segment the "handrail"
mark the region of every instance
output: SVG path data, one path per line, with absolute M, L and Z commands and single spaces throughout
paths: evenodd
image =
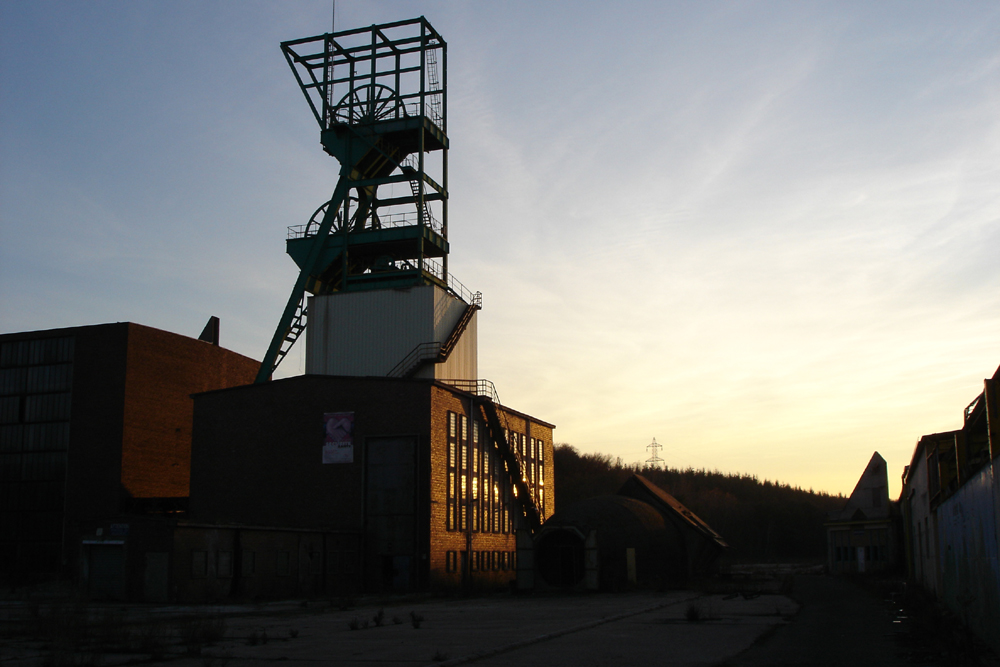
M 404 378 L 418 365 L 430 359 L 436 359 L 440 352 L 441 348 L 441 343 L 437 341 L 418 343 L 394 368 L 387 373 L 387 377 Z
M 980 394 L 965 408 L 964 413 L 964 422 L 967 422 L 974 411 L 978 406 L 980 402 L 984 397 L 984 394 Z
M 417 211 L 403 211 L 405 212 L 378 215 L 379 227 L 375 228 L 369 228 L 364 231 L 373 231 L 378 229 L 387 228 L 414 227 L 418 225 Z M 292 239 L 305 238 L 315 236 L 316 232 L 316 225 L 307 224 L 287 226 L 286 239 Z M 443 225 L 435 218 L 429 216 L 429 222 L 425 225 L 438 234 L 443 234 Z

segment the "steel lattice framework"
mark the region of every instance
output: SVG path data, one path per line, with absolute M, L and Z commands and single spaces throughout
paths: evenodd
M 285 42 L 280 46 L 319 125 L 323 149 L 340 162 L 339 178 L 331 199 L 320 206 L 306 224 L 289 228 L 287 251 L 301 270 L 263 361 L 257 382 L 266 381 L 305 328 L 307 320 L 306 295 L 436 284 L 471 304 L 472 295 L 448 274 L 447 44 L 423 17 Z

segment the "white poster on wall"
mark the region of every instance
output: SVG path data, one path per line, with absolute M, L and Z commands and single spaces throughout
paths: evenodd
M 337 413 L 325 413 L 323 417 L 324 421 L 325 439 L 322 452 L 322 464 L 353 463 L 353 436 L 354 412 L 339 412 Z

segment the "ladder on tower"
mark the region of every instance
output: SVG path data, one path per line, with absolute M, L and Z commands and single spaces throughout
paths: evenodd
M 432 119 L 436 124 L 440 125 L 442 117 L 440 81 L 438 73 L 437 48 L 429 48 L 426 53 L 428 87 L 431 92 L 430 97 L 430 103 L 432 115 Z
M 285 334 L 271 370 L 272 374 L 294 345 L 306 327 L 307 321 L 307 312 L 306 297 L 304 294 L 300 300 L 294 316 Z
M 426 226 L 433 227 L 433 218 L 426 200 L 422 197 L 422 183 L 416 167 L 411 163 L 414 161 L 410 155 L 401 166 L 402 173 L 408 176 L 412 194 L 419 214 L 422 214 L 422 223 Z

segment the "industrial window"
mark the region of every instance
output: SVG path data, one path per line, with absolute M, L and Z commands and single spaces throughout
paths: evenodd
M 510 498 L 510 487 L 505 483 L 503 486 L 502 519 L 502 529 L 504 533 L 510 533 L 510 514 L 509 510 Z
M 192 577 L 206 577 L 208 568 L 207 559 L 207 551 L 192 550 L 191 555 L 191 573 Z
M 70 416 L 71 396 L 70 392 L 69 393 L 30 395 L 25 397 L 24 422 L 37 422 L 60 421 L 68 420 Z
M 545 448 L 543 440 L 538 440 L 538 455 L 537 457 L 540 464 L 544 462 L 544 450 Z
M 456 529 L 458 522 L 458 502 L 456 497 L 458 480 L 456 472 L 457 464 L 457 447 L 458 443 L 457 414 L 453 412 L 447 412 L 447 419 L 448 426 L 447 435 L 447 467 L 446 494 L 447 498 L 446 511 L 446 529 L 452 531 Z
M 56 392 L 68 391 L 71 389 L 72 373 L 72 364 L 61 364 L 34 367 L 27 369 L 26 382 L 26 389 L 28 393 Z
M 456 509 L 455 492 L 456 474 L 453 472 L 448 472 L 448 480 L 447 523 L 447 530 L 455 530 L 456 524 Z
M 12 397 L 4 398 L 0 399 L 0 424 L 13 424 L 20 422 L 20 402 L 21 398 L 17 395 Z
M 69 436 L 69 422 L 53 422 L 55 423 L 31 424 L 24 425 L 24 449 L 34 451 L 50 451 L 54 450 L 63 451 L 68 450 Z
M 73 360 L 74 340 L 71 336 L 60 338 L 49 338 L 26 341 L 9 342 L 0 345 L 0 367 L 21 366 L 67 362 Z
M 217 562 L 216 575 L 219 577 L 231 577 L 233 572 L 232 571 L 232 551 L 217 551 Z
M 505 552 L 500 552 L 500 570 L 507 570 L 509 567 L 508 556 L 508 552 L 504 551 Z
M 467 530 L 467 503 L 465 502 L 467 490 L 467 476 L 463 473 L 460 477 L 460 487 L 461 499 L 458 504 L 459 516 L 459 530 Z
M 475 531 L 479 531 L 479 496 L 478 491 L 479 479 L 474 476 L 471 479 L 471 501 L 472 505 L 471 514 L 471 530 Z
M 471 461 L 470 466 L 473 474 L 478 474 L 479 472 L 480 449 L 478 439 L 479 438 L 473 437 L 470 448 L 471 456 Z M 474 427 L 473 434 L 475 437 L 476 431 Z
M 251 576 L 255 574 L 255 552 L 246 550 L 242 551 L 241 576 Z
M 480 563 L 479 559 L 480 553 L 476 551 L 471 552 L 470 567 L 470 571 L 474 572 L 479 571 L 479 567 Z
M 517 552 L 513 550 L 510 554 L 510 569 L 516 569 L 517 565 Z
M 279 576 L 290 576 L 290 552 L 286 551 L 278 551 L 276 559 L 276 574 Z
M 482 457 L 483 449 L 480 445 L 479 440 L 479 422 L 472 420 L 472 472 L 477 473 L 479 472 L 479 461 Z
M 493 496 L 491 500 L 492 516 L 491 532 L 497 533 L 501 531 L 502 511 L 502 504 L 500 501 L 500 488 L 498 483 L 494 481 L 492 486 L 493 490 Z
M 446 572 L 455 572 L 457 569 L 457 551 L 446 551 Z

